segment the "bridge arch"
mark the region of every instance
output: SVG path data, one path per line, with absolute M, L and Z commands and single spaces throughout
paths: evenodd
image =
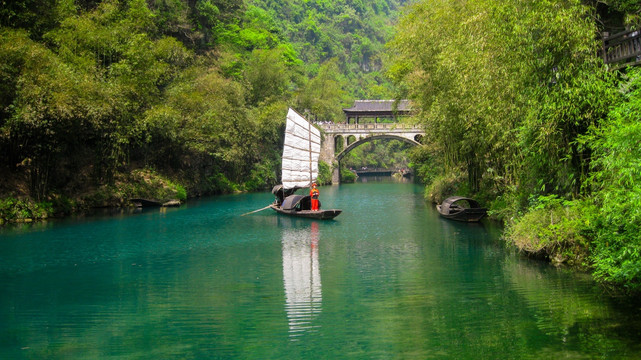
M 359 146 L 368 142 L 376 140 L 399 140 L 415 146 L 421 144 L 414 140 L 401 136 L 389 134 L 384 134 L 382 135 L 377 135 L 367 136 L 360 139 L 347 146 L 344 150 L 334 156 L 336 160 L 339 164 L 342 159 L 345 156 L 354 149 Z
M 343 135 L 338 134 L 340 135 L 335 135 L 333 141 L 334 139 L 334 151 L 335 153 L 339 153 L 343 151 L 345 146 L 344 145 L 345 142 L 343 136 Z
M 336 184 L 340 183 L 340 168 L 339 164 L 343 157 L 359 145 L 378 139 L 396 139 L 414 145 L 419 145 L 422 137 L 425 133 L 421 126 L 415 124 L 393 123 L 355 124 L 342 124 L 327 123 L 318 125 L 325 135 L 324 139 L 321 143 L 321 149 L 320 160 L 330 164 L 332 169 L 332 183 Z

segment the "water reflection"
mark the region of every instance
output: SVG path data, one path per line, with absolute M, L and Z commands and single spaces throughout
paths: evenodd
M 322 194 L 327 203 L 347 210 L 335 221 L 313 221 L 279 215 L 267 210 L 243 217 L 238 216 L 271 202 L 271 194 L 243 194 L 193 202 L 164 214 L 153 212 L 119 218 L 54 221 L 24 232 L 0 230 L 0 359 L 88 360 L 109 358 L 208 359 L 545 359 L 641 359 L 641 303 L 613 300 L 588 278 L 526 259 L 506 250 L 499 240 L 500 229 L 491 223 L 467 224 L 441 219 L 433 207 L 424 203 L 421 186 L 374 183 L 327 187 Z M 323 261 L 322 287 L 320 269 L 321 249 Z
M 310 227 L 301 228 L 287 228 L 283 230 L 282 239 L 283 274 L 286 299 L 285 307 L 288 319 L 290 337 L 292 341 L 307 332 L 316 330 L 319 326 L 312 323 L 321 311 L 322 305 L 322 296 L 318 252 L 319 230 L 317 222 L 312 222 Z
M 398 173 L 394 173 L 393 175 L 360 175 L 356 181 L 362 183 L 366 183 L 370 182 L 377 183 L 383 182 L 406 183 L 414 183 L 414 176 L 402 176 Z

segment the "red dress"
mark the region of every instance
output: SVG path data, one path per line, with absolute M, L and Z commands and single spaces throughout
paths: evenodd
M 313 188 L 310 190 L 311 204 L 311 210 L 315 211 L 319 210 L 319 199 L 318 201 L 319 195 L 319 191 L 317 188 Z

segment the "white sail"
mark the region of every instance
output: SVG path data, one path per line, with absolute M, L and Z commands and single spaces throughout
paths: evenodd
M 284 189 L 301 188 L 310 186 L 312 182 L 315 182 L 318 175 L 318 161 L 320 154 L 321 143 L 320 131 L 290 107 L 287 116 L 284 145 L 282 161 L 282 181 Z

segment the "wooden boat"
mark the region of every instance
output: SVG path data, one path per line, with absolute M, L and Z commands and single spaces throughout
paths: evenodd
M 134 205 L 136 207 L 161 207 L 162 203 L 158 201 L 149 199 L 137 198 L 130 199 L 130 200 Z
M 450 197 L 445 200 L 439 205 L 437 205 L 437 209 L 442 217 L 454 220 L 466 222 L 479 222 L 487 213 L 487 208 L 482 208 L 476 200 L 464 197 L 456 196 L 454 197 Z
M 319 210 L 311 210 L 311 196 L 295 194 L 296 190 L 310 187 L 316 181 L 318 174 L 318 160 L 320 156 L 321 140 L 320 131 L 295 111 L 290 108 L 287 114 L 282 162 L 282 185 L 278 185 L 271 191 L 277 198 L 269 207 L 279 213 L 292 216 L 317 219 L 332 219 L 340 214 L 343 210 L 335 209 L 322 209 L 319 202 Z
M 134 198 L 129 200 L 134 204 L 134 206 L 139 208 L 146 207 L 177 207 L 181 205 L 181 202 L 178 200 L 170 200 L 166 202 L 162 203 L 160 201 L 148 199 L 138 198 Z
M 277 199 L 270 207 L 277 212 L 282 214 L 300 217 L 323 220 L 332 219 L 340 214 L 343 211 L 339 209 L 322 209 L 321 205 L 319 200 L 319 210 L 315 211 L 311 211 L 311 197 L 308 195 L 301 195 L 295 194 L 284 196 L 286 192 L 281 185 L 278 185 L 271 191 L 276 195 Z

